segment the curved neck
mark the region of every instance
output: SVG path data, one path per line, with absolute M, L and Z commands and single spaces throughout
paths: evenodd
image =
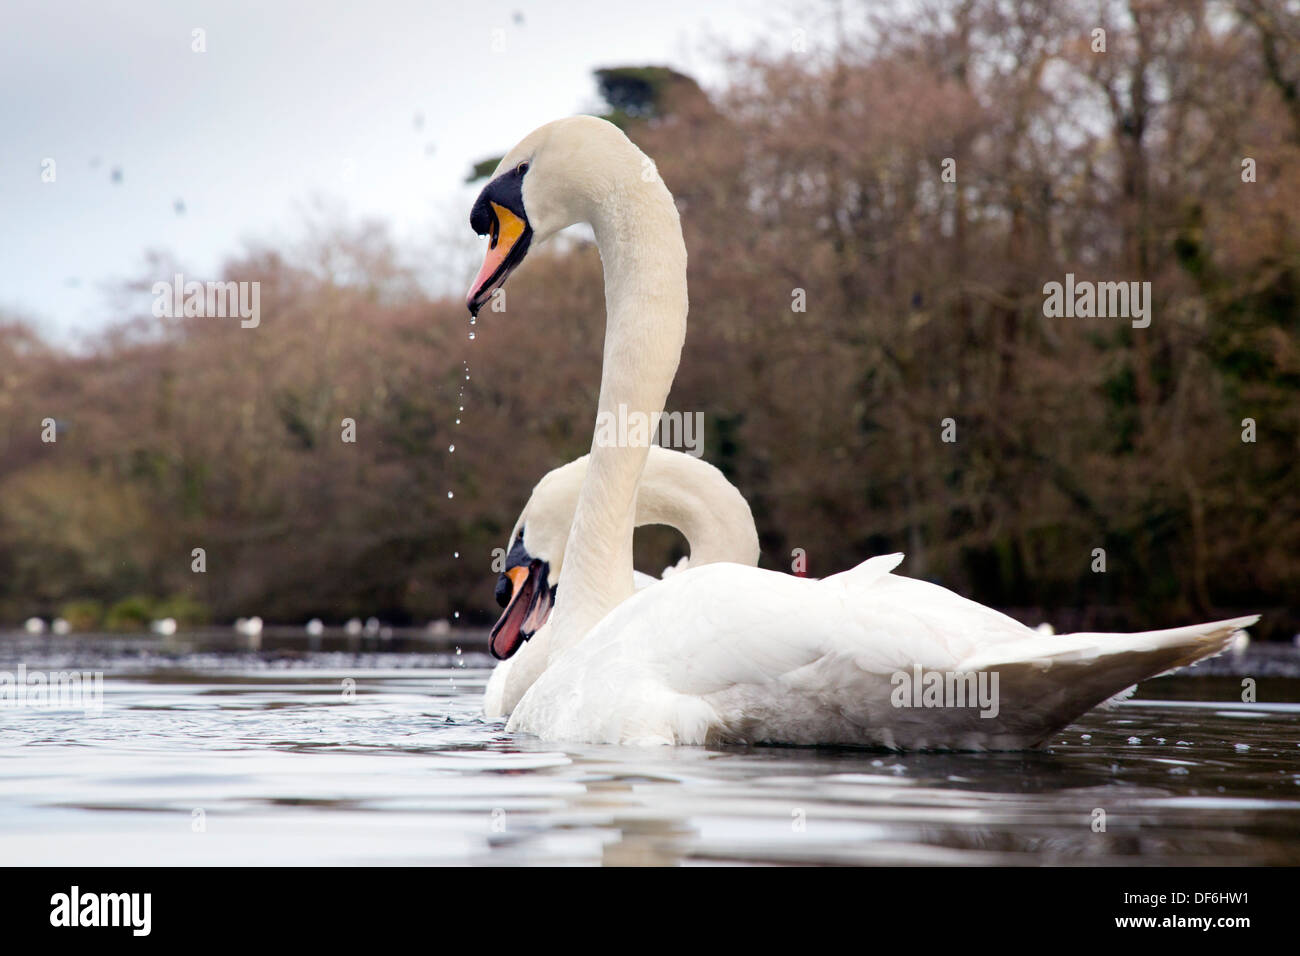
M 673 527 L 682 533 L 689 545 L 689 564 L 693 567 L 719 562 L 731 562 L 753 565 L 757 563 L 759 552 L 758 538 L 750 508 L 742 495 L 715 467 L 683 453 L 655 448 L 649 456 L 637 494 L 636 525 L 661 524 Z
M 688 541 L 690 567 L 719 562 L 730 562 L 755 566 L 759 556 L 759 543 L 750 508 L 741 493 L 712 465 L 680 452 L 651 447 L 637 491 L 635 525 L 662 524 L 677 528 Z M 549 620 L 506 664 L 508 672 L 492 679 L 501 681 L 498 713 L 509 714 L 549 664 L 553 638 L 553 623 Z M 568 528 L 572 527 L 576 496 L 550 505 Z M 589 462 L 585 456 L 556 471 L 565 472 L 581 469 L 584 476 Z M 559 594 L 566 594 L 570 586 L 569 569 L 565 566 Z
M 607 317 L 598 413 L 588 468 L 578 498 L 574 520 L 565 551 L 564 587 L 560 589 L 553 615 L 552 657 L 578 642 L 597 622 L 632 593 L 632 545 L 638 487 L 653 434 L 675 375 L 687 325 L 686 253 L 677 212 L 669 192 L 657 175 L 645 182 L 640 151 L 628 144 L 630 154 L 621 165 L 625 170 L 592 210 L 591 220 L 604 269 Z M 650 427 L 620 429 L 619 423 L 648 423 Z

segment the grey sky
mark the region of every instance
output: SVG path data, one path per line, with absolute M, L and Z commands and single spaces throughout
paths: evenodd
M 426 0 L 275 2 L 264 0 L 132 0 L 5 0 L 0 15 L 0 314 L 24 316 L 55 342 L 71 343 L 117 316 L 105 291 L 114 282 L 143 276 L 146 249 L 168 251 L 193 278 L 212 278 L 225 256 L 240 252 L 245 240 L 290 241 L 301 233 L 305 206 L 318 196 L 340 206 L 350 220 L 381 217 L 403 244 L 428 245 L 461 223 L 473 191 L 461 184 L 471 161 L 504 150 L 541 122 L 596 105 L 591 69 L 601 65 L 668 63 L 709 83 L 720 76 L 708 53 L 718 38 L 739 47 L 765 41 L 781 22 L 780 2 L 569 0 L 552 3 Z M 55 159 L 56 182 L 42 183 L 42 160 Z M 206 53 L 191 51 L 195 28 L 206 30 Z

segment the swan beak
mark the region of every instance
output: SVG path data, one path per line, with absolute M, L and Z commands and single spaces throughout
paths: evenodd
M 493 656 L 501 660 L 509 659 L 545 622 L 552 607 L 552 590 L 548 585 L 549 568 L 546 561 L 535 559 L 526 566 L 513 567 L 504 572 L 512 586 L 512 593 L 504 611 L 492 629 L 489 639 L 489 649 Z
M 480 270 L 470 287 L 466 302 L 471 314 L 476 316 L 482 307 L 497 289 L 501 287 L 510 273 L 522 260 L 527 251 L 532 231 L 526 220 L 499 203 L 490 201 L 491 222 L 489 229 L 489 246 Z

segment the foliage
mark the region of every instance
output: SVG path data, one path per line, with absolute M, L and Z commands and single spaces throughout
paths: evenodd
M 1300 629 L 1300 306 L 1300 114 L 1290 93 L 1300 75 L 1300 36 L 1283 2 L 1203 3 L 928 3 L 868 7 L 869 24 L 814 55 L 736 55 L 722 89 L 663 100 L 643 69 L 604 72 L 611 110 L 655 162 L 678 201 L 690 254 L 691 326 L 669 409 L 704 412 L 706 453 L 748 497 L 758 521 L 766 566 L 788 570 L 793 548 L 804 549 L 814 575 L 842 569 L 875 552 L 906 551 L 905 572 L 1065 628 L 1162 626 L 1248 610 L 1268 611 L 1260 633 L 1286 637 Z M 600 371 L 604 299 L 599 258 L 590 244 L 536 248 L 510 283 L 507 313 L 483 312 L 471 342 L 463 303 L 423 294 L 381 230 L 337 233 L 301 255 L 265 250 L 227 264 L 229 278 L 262 281 L 262 325 L 187 319 L 125 324 L 86 354 L 53 349 L 21 325 L 0 325 L 0 620 L 18 620 L 83 598 L 112 603 L 132 594 L 184 594 L 222 620 L 258 614 L 270 621 L 378 616 L 395 623 L 461 614 L 463 624 L 493 619 L 491 558 L 542 473 L 588 450 Z M 1151 282 L 1153 323 L 1045 317 L 1042 286 L 1070 274 L 1089 279 Z M 678 556 L 679 539 L 650 534 L 637 541 L 640 566 L 653 570 Z M 49 416 L 61 423 L 58 443 L 42 444 L 38 424 Z M 143 621 L 138 603 L 109 612 L 113 622 Z M 1107 53 L 1093 53 L 1089 39 L 1098 22 L 1107 29 Z M 356 444 L 340 440 L 342 418 L 357 422 Z M 207 572 L 191 570 L 192 548 L 206 548 Z M 1107 573 L 1092 572 L 1094 548 L 1106 549 Z M 1255 160 L 1257 181 L 1242 182 L 1242 158 Z M 1255 443 L 1241 441 L 1244 418 L 1258 423 Z M 940 440 L 946 417 L 956 420 L 956 443 Z M 956 183 L 940 178 L 946 158 L 956 159 Z
M 104 618 L 104 608 L 101 602 L 92 600 L 74 600 L 65 603 L 60 609 L 59 616 L 66 620 L 73 632 L 86 632 L 93 631 L 99 628 Z
M 104 619 L 104 625 L 108 631 L 121 632 L 145 629 L 154 616 L 154 603 L 150 598 L 138 595 L 134 595 L 120 600 L 110 607 Z

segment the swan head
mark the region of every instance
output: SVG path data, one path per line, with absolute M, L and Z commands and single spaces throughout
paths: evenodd
M 563 565 L 564 554 L 589 456 L 584 456 L 550 472 L 538 482 L 512 530 L 504 567 L 497 580 L 495 595 L 498 605 L 504 609 L 490 634 L 489 649 L 497 659 L 507 659 L 536 634 L 546 622 L 552 609 Z
M 476 234 L 488 237 L 489 245 L 482 265 L 467 294 L 466 305 L 474 316 L 524 259 L 530 249 L 577 222 L 592 222 L 601 203 L 626 184 L 640 181 L 646 158 L 615 125 L 593 116 L 574 116 L 548 123 L 528 135 L 502 158 L 491 178 L 475 200 L 469 221 Z
M 556 588 L 550 581 L 550 566 L 548 561 L 529 552 L 524 543 L 524 528 L 515 537 L 496 587 L 496 601 L 504 610 L 490 632 L 489 649 L 493 656 L 501 660 L 508 659 L 545 624 L 553 605 Z

